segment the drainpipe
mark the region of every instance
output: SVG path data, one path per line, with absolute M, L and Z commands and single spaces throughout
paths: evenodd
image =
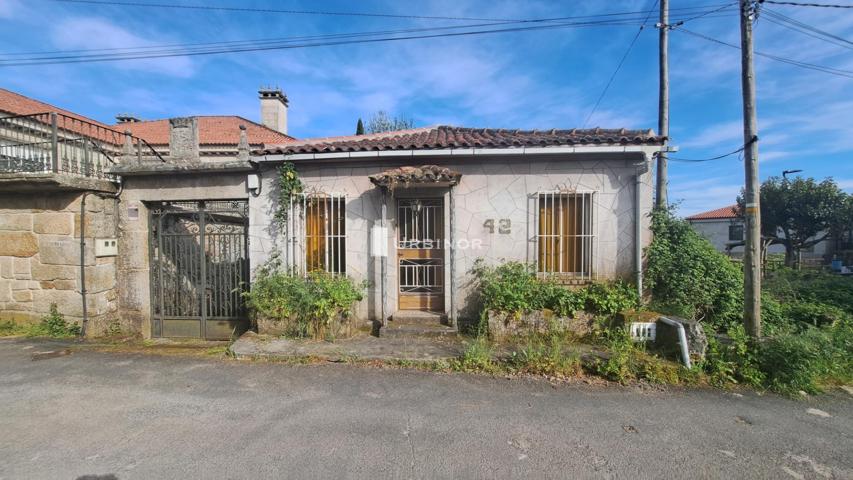
M 450 290 L 449 295 L 450 299 L 450 317 L 449 322 L 451 326 L 457 327 L 457 314 L 455 300 L 455 283 L 456 279 L 455 270 L 455 237 L 454 233 L 455 225 L 455 198 L 453 184 L 449 189 L 449 232 L 450 250 L 449 254 L 450 272 Z
M 85 337 L 88 320 L 87 297 L 85 270 L 85 248 L 86 244 L 85 237 L 86 199 L 88 195 L 93 194 L 102 198 L 109 198 L 118 199 L 123 190 L 123 183 L 121 177 L 118 177 L 119 188 L 115 194 L 105 195 L 97 192 L 89 191 L 83 192 L 81 200 L 80 223 L 80 289 L 82 304 L 82 319 L 80 336 Z M 117 216 L 114 216 L 114 221 L 117 221 Z
M 642 247 L 643 243 L 642 238 L 642 210 L 641 205 L 642 197 L 641 193 L 642 181 L 641 182 L 642 175 L 649 171 L 649 164 L 646 157 L 642 163 L 636 164 L 637 171 L 634 177 L 634 225 L 635 229 L 634 234 L 634 242 L 635 250 L 634 255 L 636 282 L 636 286 L 639 300 L 642 300 L 644 291 L 643 286 L 643 268 Z
M 387 326 L 386 302 L 387 278 L 387 255 L 380 258 L 381 272 L 380 271 L 381 281 L 381 322 L 382 326 Z M 385 188 L 381 188 L 382 199 L 381 208 L 381 225 L 384 231 L 386 227 L 387 211 L 387 193 Z M 387 235 L 384 240 L 387 245 L 388 240 Z

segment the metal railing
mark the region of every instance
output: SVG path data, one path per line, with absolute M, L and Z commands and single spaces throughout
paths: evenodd
M 286 254 L 286 263 L 291 270 L 306 274 L 313 271 L 323 271 L 336 275 L 346 275 L 346 195 L 340 193 L 304 192 L 299 194 L 291 195 L 287 211 L 288 248 Z
M 120 157 L 141 159 L 153 157 L 163 161 L 162 157 L 143 139 L 84 120 L 56 112 L 46 112 L 37 114 L 0 117 L 0 173 L 62 173 L 85 177 L 113 179 L 107 172 L 109 167 L 120 162 Z
M 536 209 L 537 271 L 540 276 L 549 277 L 564 281 L 574 281 L 585 282 L 594 279 L 593 270 L 596 238 L 593 221 L 594 213 L 594 192 L 576 192 L 552 191 L 536 193 Z

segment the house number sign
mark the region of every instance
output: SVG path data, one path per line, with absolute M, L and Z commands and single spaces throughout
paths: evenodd
M 499 234 L 511 234 L 511 219 L 497 219 L 497 229 Z M 483 226 L 490 231 L 488 232 L 494 235 L 495 231 L 495 219 L 488 219 L 484 222 Z

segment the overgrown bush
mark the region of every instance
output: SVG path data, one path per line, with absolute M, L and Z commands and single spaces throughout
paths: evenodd
M 620 281 L 592 284 L 584 287 L 570 288 L 553 280 L 538 277 L 533 266 L 519 262 L 511 261 L 493 267 L 486 265 L 480 258 L 475 265 L 473 272 L 480 290 L 483 312 L 494 311 L 519 314 L 548 308 L 560 316 L 572 316 L 578 311 L 583 310 L 594 314 L 609 315 L 628 308 L 636 308 L 639 303 L 637 293 L 631 285 Z
M 692 382 L 694 375 L 682 367 L 675 363 L 667 361 L 646 352 L 643 345 L 633 342 L 625 328 L 603 330 L 600 334 L 602 343 L 607 348 L 606 359 L 599 359 L 592 363 L 591 368 L 592 372 L 610 380 L 623 383 L 635 380 L 644 380 L 652 383 L 667 384 L 676 384 L 684 382 Z
M 26 329 L 26 335 L 35 337 L 40 336 L 45 336 L 57 338 L 64 338 L 78 336 L 81 334 L 82 329 L 79 324 L 67 321 L 62 313 L 59 312 L 56 304 L 51 304 L 49 313 L 43 316 L 39 324 L 33 325 Z
M 567 336 L 556 330 L 552 330 L 547 334 L 543 335 L 533 334 L 526 336 L 522 341 L 519 349 L 513 351 L 507 360 L 508 367 L 514 372 L 526 374 L 543 375 L 560 378 L 569 378 L 579 376 L 582 372 L 580 357 L 577 352 L 565 349 L 568 342 Z
M 786 335 L 770 338 L 758 348 L 757 363 L 766 376 L 765 384 L 768 388 L 783 393 L 792 394 L 802 390 L 808 393 L 820 393 L 826 384 L 850 382 L 853 378 L 853 326 L 847 323 L 828 328 L 809 328 L 801 334 Z
M 336 276 L 323 272 L 313 272 L 306 276 L 282 270 L 276 265 L 260 269 L 250 292 L 244 294 L 250 309 L 256 316 L 276 322 L 280 322 L 288 329 L 287 334 L 298 337 L 326 338 L 337 334 L 337 328 L 351 315 L 353 306 L 362 299 L 363 286 L 357 285 L 352 279 L 342 276 Z
M 652 216 L 653 241 L 646 250 L 648 264 L 645 275 L 646 286 L 651 292 L 654 300 L 653 309 L 689 318 L 701 320 L 722 326 L 740 319 L 743 305 L 743 275 L 739 268 L 724 255 L 714 249 L 713 245 L 701 236 L 684 220 L 675 217 L 670 210 L 656 210 Z

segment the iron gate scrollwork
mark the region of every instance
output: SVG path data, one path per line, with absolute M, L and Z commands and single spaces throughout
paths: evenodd
M 152 316 L 152 335 L 156 337 L 193 337 L 209 339 L 227 339 L 240 334 L 250 327 L 242 293 L 247 290 L 249 279 L 248 240 L 248 203 L 244 200 L 160 202 L 149 204 Z

